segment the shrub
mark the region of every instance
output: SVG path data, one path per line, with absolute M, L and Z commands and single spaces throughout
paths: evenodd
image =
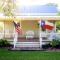
M 3 39 L 0 39 L 0 45 L 1 49 L 3 47 L 12 47 L 12 43 L 11 45 L 7 40 Z
M 51 45 L 49 44 L 46 44 L 42 45 L 43 50 L 44 49 L 47 49 L 51 47 Z
M 50 43 L 50 45 L 53 47 L 51 48 L 56 48 L 60 45 L 60 41 L 56 39 L 53 39 Z
M 60 49 L 60 41 L 57 39 L 53 39 L 52 41 L 47 44 L 42 45 L 42 47 L 43 49 L 54 48 Z

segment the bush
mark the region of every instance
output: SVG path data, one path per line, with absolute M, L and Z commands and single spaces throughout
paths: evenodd
M 43 50 L 44 49 L 47 49 L 51 47 L 51 45 L 49 44 L 46 44 L 42 45 Z
M 53 48 L 58 48 L 59 45 L 60 47 L 60 41 L 55 39 L 53 39 L 50 43 L 50 44 L 52 47 Z
M 1 49 L 3 47 L 12 47 L 12 43 L 11 45 L 7 40 L 3 39 L 0 39 L 0 45 Z
M 42 46 L 43 49 L 54 48 L 60 49 L 60 41 L 56 39 L 53 39 L 50 43 L 43 45 Z

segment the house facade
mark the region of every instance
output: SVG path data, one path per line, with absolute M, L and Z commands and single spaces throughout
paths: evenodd
M 49 43 L 51 40 L 56 38 L 60 39 L 59 35 L 60 37 L 60 28 L 59 27 L 60 23 L 60 19 L 59 21 L 60 17 L 55 16 L 53 17 L 50 16 L 44 17 L 39 16 L 37 19 L 36 17 L 30 18 L 32 17 L 29 18 L 25 17 L 24 19 L 21 17 L 18 18 L 17 16 L 16 21 L 17 21 L 21 24 L 21 28 L 22 30 L 21 34 L 18 34 L 17 42 L 16 43 L 16 47 L 41 47 L 43 43 L 44 44 Z M 0 21 L 0 35 L 1 33 L 0 38 L 1 39 L 5 38 L 6 39 L 13 44 L 14 42 L 15 34 L 14 30 L 15 32 L 15 27 L 13 22 L 15 18 L 11 18 L 7 17 L 9 18 L 1 18 Z M 47 22 L 49 22 L 47 24 L 49 25 L 50 23 L 53 27 L 53 29 L 49 28 L 50 27 L 43 29 L 41 25 L 42 25 L 42 21 Z
M 1 39 L 5 38 L 6 39 L 13 44 L 14 44 L 14 47 L 18 47 L 23 48 L 21 47 L 33 48 L 38 49 L 36 48 L 41 48 L 43 44 L 45 44 L 49 43 L 53 39 L 57 38 L 60 39 L 59 37 L 60 33 L 59 35 L 60 31 L 60 27 L 59 29 L 60 21 L 60 17 L 58 16 L 57 15 L 58 11 L 56 6 L 54 5 L 45 5 L 41 6 L 35 6 L 37 7 L 33 6 L 32 7 L 30 6 L 31 7 L 26 7 L 15 9 L 14 14 L 15 16 L 10 17 L 4 16 L 6 17 L 1 17 L 0 20 L 0 35 L 1 33 L 0 38 Z M 20 34 L 19 32 L 17 36 L 15 33 L 16 33 L 15 30 L 16 29 L 14 23 L 12 22 L 19 23 L 20 26 L 19 26 L 21 29 Z

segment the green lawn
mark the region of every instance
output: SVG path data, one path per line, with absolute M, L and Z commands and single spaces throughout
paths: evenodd
M 0 49 L 0 60 L 60 60 L 60 52 L 50 52 L 38 51 L 9 51 L 5 49 Z

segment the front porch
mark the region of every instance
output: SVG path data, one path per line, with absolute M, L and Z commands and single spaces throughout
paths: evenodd
M 25 48 L 23 47 L 28 48 L 37 48 L 35 49 L 43 47 L 42 46 L 42 44 L 46 44 L 50 42 L 53 38 L 56 38 L 54 37 L 50 38 L 52 37 L 50 37 L 53 33 L 50 33 L 53 31 L 55 33 L 53 34 L 57 36 L 57 38 L 59 38 L 60 40 L 59 35 L 60 37 L 60 30 L 59 25 L 60 27 L 60 23 L 59 19 L 54 19 L 50 17 L 52 19 L 48 19 L 48 17 L 44 19 L 44 16 L 43 18 L 39 18 L 37 19 L 33 18 L 32 20 L 31 18 L 29 19 L 24 18 L 26 19 L 20 19 L 17 21 L 21 24 L 22 32 L 23 30 L 22 34 L 19 34 L 18 37 L 16 44 L 16 48 Z M 5 20 L 0 20 L 0 35 L 1 33 L 0 39 L 5 38 L 6 39 L 13 44 L 14 40 L 14 29 L 15 27 L 13 23 L 13 19 L 7 20 L 9 19 Z M 54 29 L 52 30 L 46 30 L 48 29 L 43 30 L 41 26 L 41 23 L 40 23 L 42 20 L 47 21 L 53 24 L 54 25 Z M 26 34 L 27 31 L 33 31 L 34 35 L 33 33 L 33 37 L 32 34 L 30 33 L 27 35 Z M 27 38 L 26 36 L 27 36 L 29 37 Z M 1 24 L 2 24 L 2 25 L 1 26 Z M 31 38 L 31 36 L 32 36 L 32 37 Z

